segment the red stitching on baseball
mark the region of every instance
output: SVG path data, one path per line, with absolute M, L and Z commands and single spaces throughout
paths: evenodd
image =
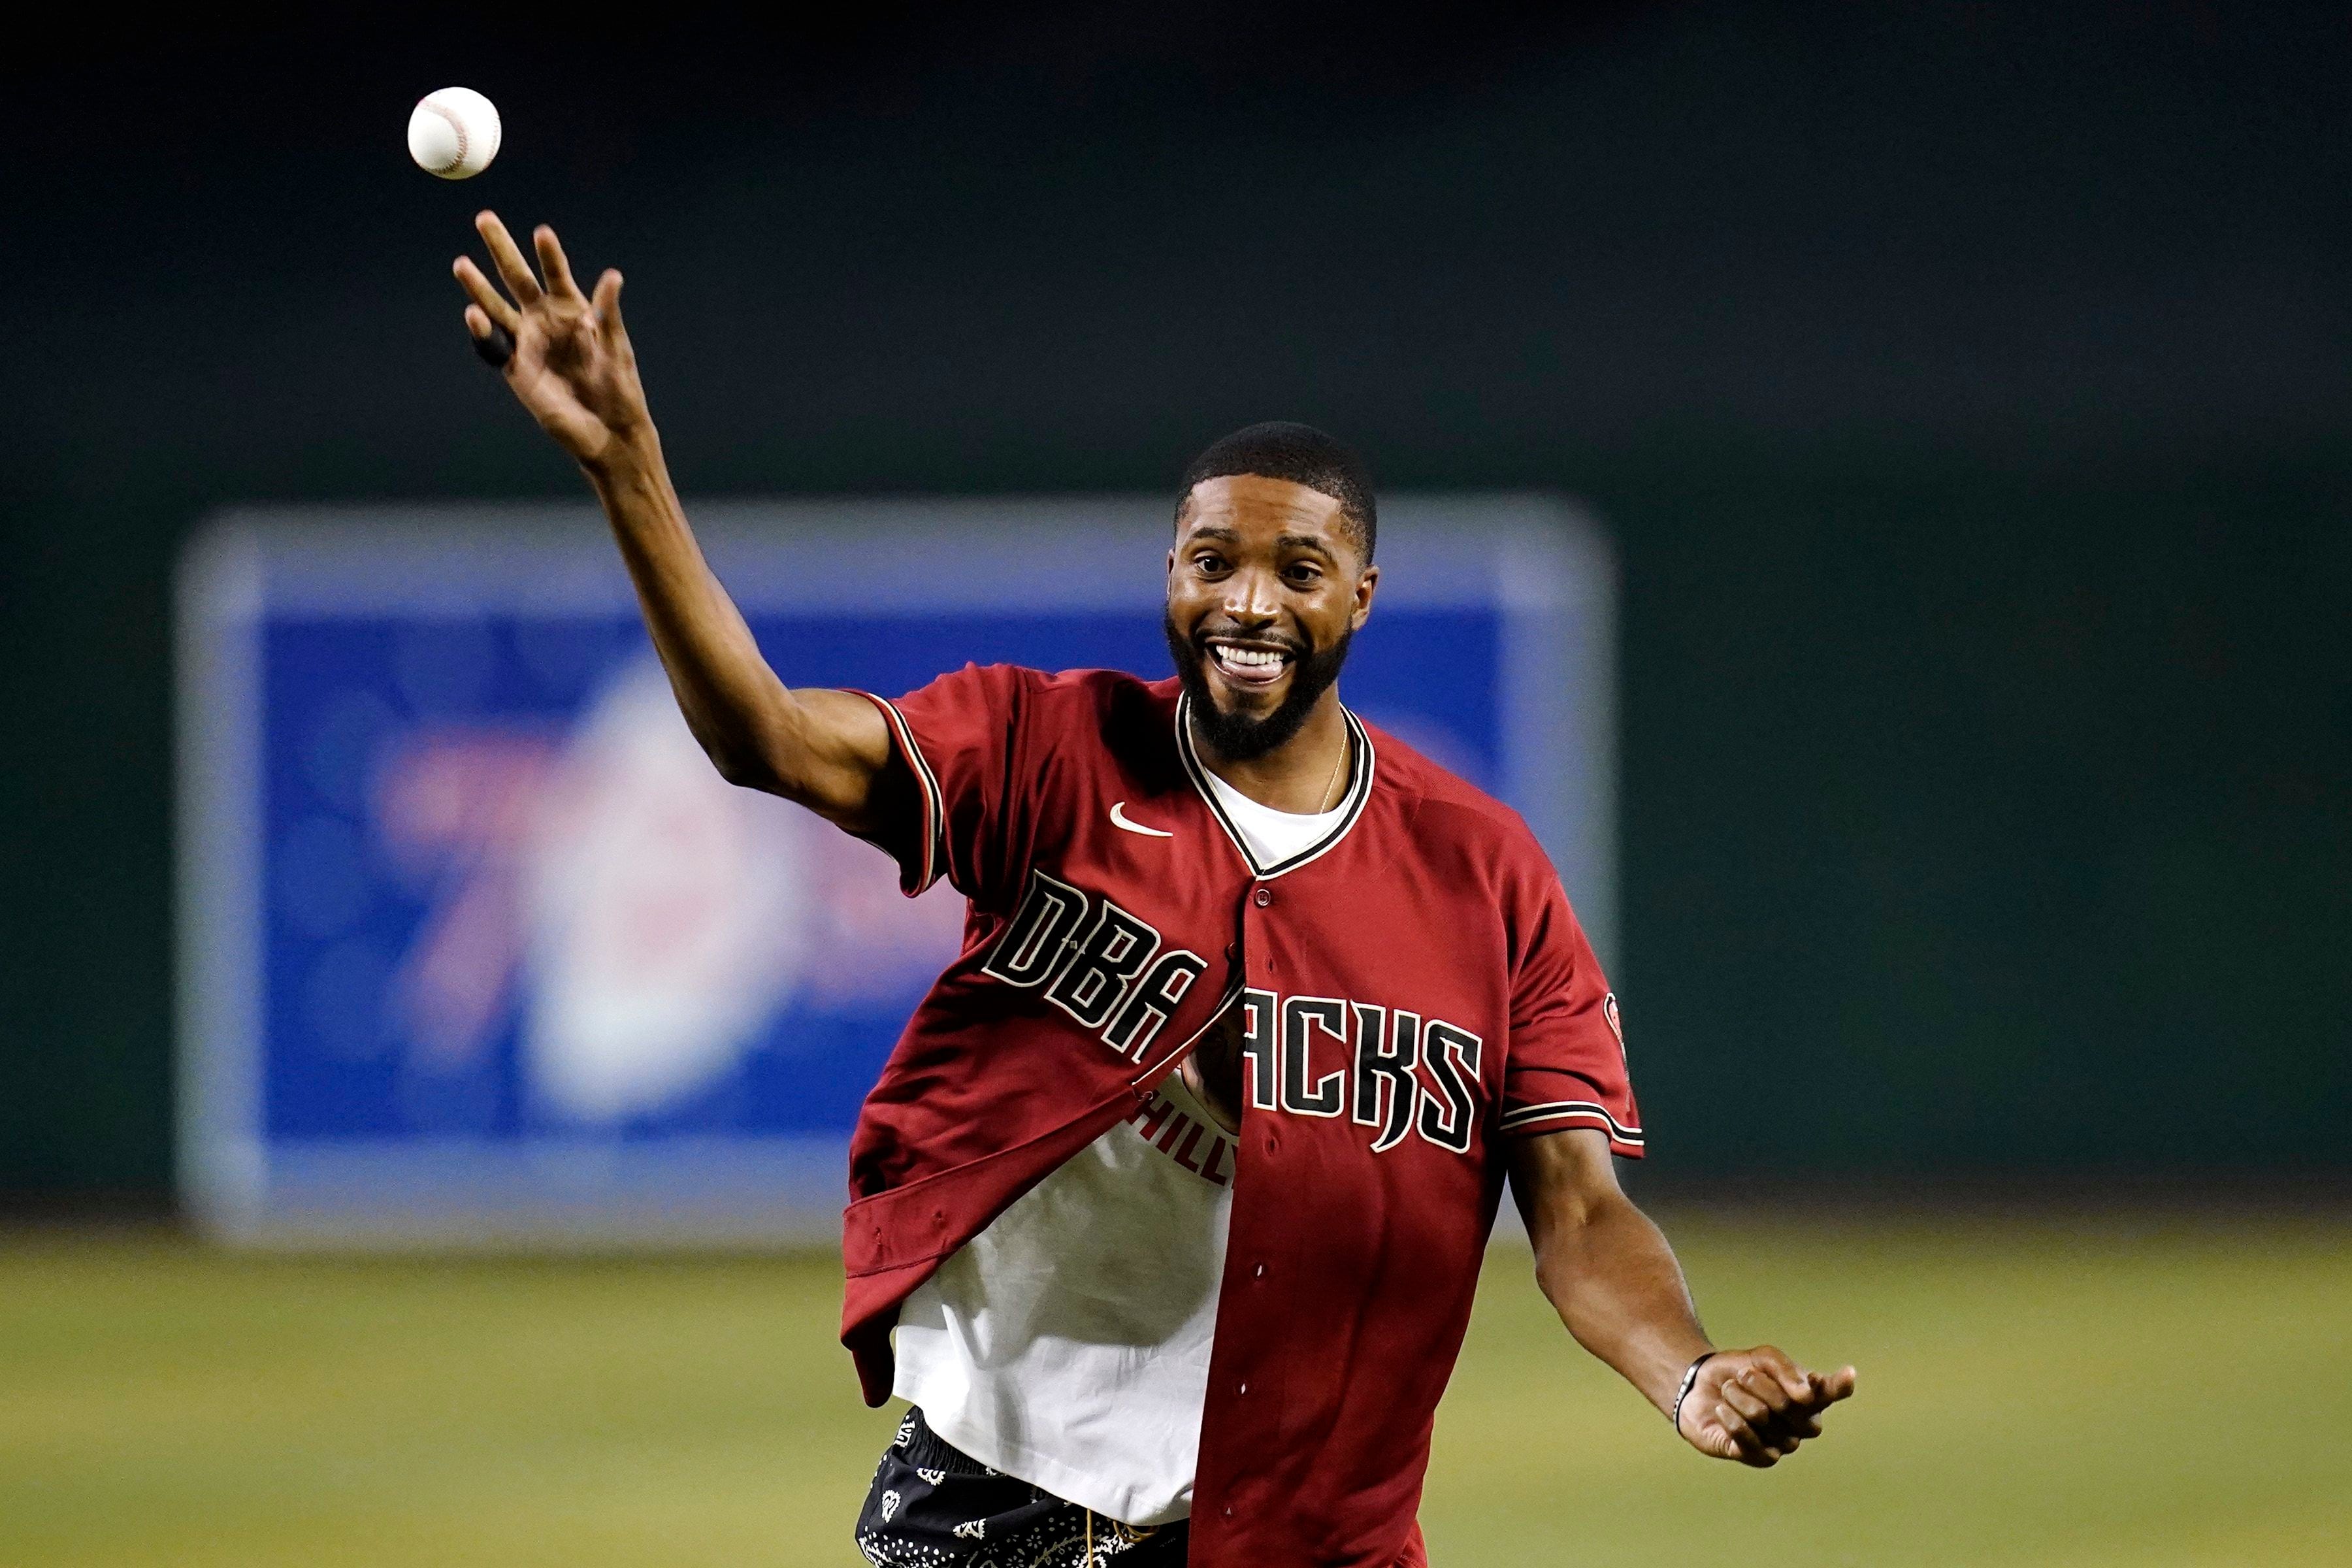
M 422 106 L 444 119 L 456 134 L 457 141 L 457 155 L 453 161 L 431 171 L 437 174 L 445 174 L 464 165 L 468 149 L 468 140 L 465 127 L 461 121 L 444 105 L 428 100 Z

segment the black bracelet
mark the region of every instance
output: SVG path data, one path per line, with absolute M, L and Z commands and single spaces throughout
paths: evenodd
M 1680 1413 L 1685 1401 L 1694 1387 L 1699 1372 L 1706 1363 L 1720 1352 L 1710 1351 L 1697 1357 L 1688 1367 L 1683 1376 L 1670 1413 L 1670 1422 L 1678 1435 L 1680 1430 Z

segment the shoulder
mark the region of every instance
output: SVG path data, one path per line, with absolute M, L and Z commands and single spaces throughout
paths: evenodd
M 1482 869 L 1489 876 L 1536 877 L 1538 881 L 1553 875 L 1549 858 L 1530 828 L 1516 810 L 1385 731 L 1364 722 L 1375 752 L 1374 803 L 1385 803 L 1419 853 Z
M 971 663 L 940 675 L 922 689 L 926 692 L 979 700 L 1021 710 L 1030 717 L 1070 720 L 1147 710 L 1172 715 L 1177 683 L 1173 679 L 1151 683 L 1122 671 L 1092 668 L 1048 671 L 1019 665 Z
M 1045 731 L 1063 730 L 1107 734 L 1128 726 L 1167 727 L 1171 724 L 1178 683 L 1172 679 L 1150 682 L 1123 671 L 1091 668 L 1051 672 L 1014 666 L 982 667 L 979 673 L 1003 682 L 1019 700 L 1030 722 Z
M 1050 672 L 1020 665 L 969 665 L 940 678 L 918 696 L 927 710 L 961 714 L 949 723 L 979 723 L 999 734 L 1016 754 L 1036 763 L 1054 757 L 1068 762 L 1118 756 L 1130 763 L 1172 753 L 1173 718 L 1179 684 L 1174 679 L 1150 682 L 1122 671 L 1089 668 Z

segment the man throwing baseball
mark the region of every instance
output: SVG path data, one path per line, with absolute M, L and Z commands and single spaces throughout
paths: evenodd
M 1212 445 L 1183 478 L 1166 566 L 1171 679 L 969 666 L 903 698 L 785 687 L 702 558 L 668 478 L 622 318 L 617 272 L 583 291 L 551 229 L 535 231 L 536 270 L 493 215 L 478 219 L 499 282 L 460 258 L 468 331 L 530 413 L 582 465 L 603 503 L 686 721 L 725 778 L 794 800 L 892 855 L 910 895 L 945 877 L 970 902 L 962 951 L 919 1005 L 864 1108 L 850 1153 L 844 1331 L 870 1403 L 911 1401 L 857 1522 L 857 1546 L 877 1565 L 1062 1568 L 1101 1562 L 1224 1568 L 1383 1568 L 1427 1562 L 1415 1518 L 1435 1408 L 1462 1342 L 1484 1247 L 1507 1178 L 1534 1238 L 1538 1282 L 1577 1341 L 1622 1373 L 1701 1453 L 1764 1468 L 1796 1451 L 1855 1375 L 1810 1372 L 1773 1347 L 1717 1350 L 1705 1336 L 1664 1238 L 1618 1189 L 1612 1159 L 1643 1152 L 1615 1001 L 1548 860 L 1517 816 L 1347 710 L 1337 681 L 1378 589 L 1375 497 L 1355 458 L 1306 426 L 1258 425 Z

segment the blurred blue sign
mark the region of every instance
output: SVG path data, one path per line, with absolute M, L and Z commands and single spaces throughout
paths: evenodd
M 831 1238 L 844 1194 L 844 1149 L 858 1104 L 924 987 L 956 952 L 962 906 L 949 887 L 906 901 L 885 857 L 786 803 L 724 785 L 684 729 L 600 519 L 583 509 L 242 512 L 215 521 L 184 563 L 181 613 L 182 1184 L 192 1210 L 217 1236 L 258 1242 L 473 1244 Z M 1167 672 L 1159 609 L 1170 518 L 1160 499 L 1024 502 L 855 502 L 698 508 L 710 555 L 785 681 L 902 693 L 968 660 Z M 1573 510 L 1538 498 L 1400 498 L 1384 505 L 1381 589 L 1342 683 L 1356 710 L 1520 808 L 1544 839 L 1605 955 L 1611 939 L 1611 576 L 1604 547 Z

